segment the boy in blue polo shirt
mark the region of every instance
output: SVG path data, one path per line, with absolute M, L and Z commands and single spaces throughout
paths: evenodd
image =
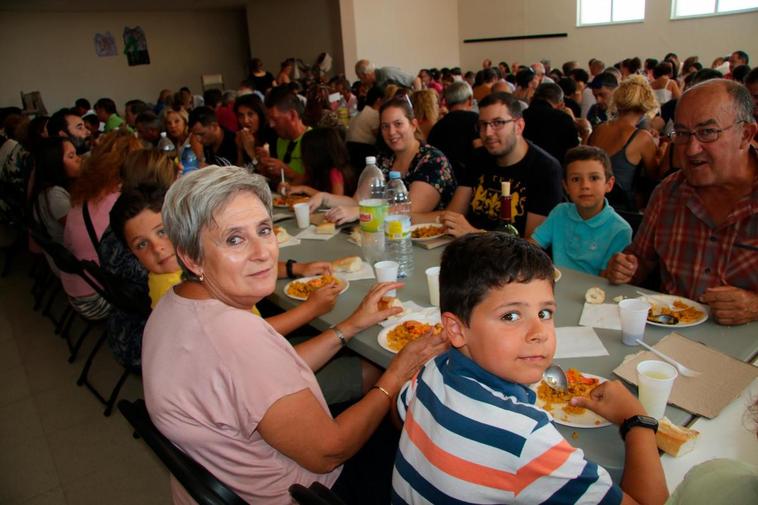
M 552 247 L 553 261 L 559 268 L 563 266 L 595 275 L 599 275 L 605 269 L 610 258 L 631 243 L 632 230 L 629 224 L 609 205 L 605 195 L 611 191 L 615 182 L 609 158 L 603 149 L 587 146 L 579 146 L 568 151 L 565 158 L 564 187 L 572 203 L 563 203 L 556 206 L 550 213 L 547 218 L 532 234 L 531 239 L 544 249 Z
M 440 305 L 444 327 L 452 349 L 427 362 L 412 380 L 405 384 L 397 397 L 397 407 L 404 424 L 393 474 L 392 504 L 530 504 L 549 503 L 572 504 L 642 504 L 663 503 L 667 497 L 666 484 L 655 440 L 656 420 L 648 417 L 639 401 L 619 381 L 608 381 L 596 387 L 587 398 L 574 398 L 571 405 L 588 408 L 619 426 L 626 450 L 622 486 L 615 485 L 605 469 L 585 459 L 582 450 L 573 447 L 556 429 L 549 414 L 535 405 L 536 395 L 527 385 L 538 382 L 546 368 L 551 364 L 556 345 L 553 315 L 555 311 L 553 267 L 547 255 L 536 246 L 524 240 L 496 232 L 464 235 L 450 244 L 443 253 L 440 277 Z

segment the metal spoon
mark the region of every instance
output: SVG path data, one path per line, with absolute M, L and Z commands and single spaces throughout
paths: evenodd
M 564 392 L 568 390 L 568 380 L 566 375 L 562 368 L 559 365 L 553 364 L 543 372 L 543 379 L 549 387 L 557 391 Z
M 673 315 L 661 314 L 657 314 L 653 315 L 648 315 L 647 320 L 653 322 L 668 325 L 675 325 L 679 323 L 679 319 Z

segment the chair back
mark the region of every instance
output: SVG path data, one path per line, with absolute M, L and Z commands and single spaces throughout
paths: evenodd
M 213 88 L 220 88 L 223 92 L 224 88 L 224 82 L 222 74 L 202 74 L 201 79 L 202 87 L 203 91 Z
M 143 438 L 148 445 L 195 501 L 200 505 L 245 505 L 245 501 L 202 466 L 179 449 L 158 430 L 152 422 L 147 411 L 144 400 L 140 399 L 133 402 L 122 400 L 118 403 L 118 408 L 134 429 L 136 434 Z

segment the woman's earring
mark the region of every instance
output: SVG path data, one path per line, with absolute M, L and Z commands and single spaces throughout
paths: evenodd
M 204 273 L 201 273 L 199 276 L 199 281 L 202 282 L 204 281 Z

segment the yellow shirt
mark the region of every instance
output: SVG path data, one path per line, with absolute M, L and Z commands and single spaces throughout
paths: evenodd
M 148 273 L 148 284 L 149 294 L 151 301 L 151 308 L 155 308 L 158 302 L 166 293 L 169 289 L 181 282 L 181 271 L 171 273 L 161 274 Z M 251 311 L 256 315 L 260 317 L 261 315 L 256 306 L 253 306 Z

